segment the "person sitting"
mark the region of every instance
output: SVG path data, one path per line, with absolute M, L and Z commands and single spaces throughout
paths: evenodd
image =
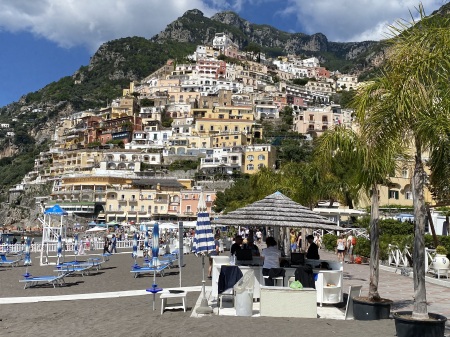
M 241 249 L 241 244 L 242 246 L 243 239 L 241 235 L 237 235 L 235 238 L 235 242 L 231 245 L 230 251 L 230 255 L 236 255 L 236 251 Z
M 278 249 L 276 240 L 272 237 L 267 237 L 266 242 L 267 248 L 263 249 L 260 257 L 264 260 L 263 265 L 263 276 L 269 276 L 269 278 L 265 278 L 265 286 L 273 286 L 274 282 L 270 275 L 270 269 L 280 269 L 280 263 L 281 253 Z
M 254 244 L 254 242 L 253 238 L 249 237 L 248 239 L 247 237 L 247 241 L 244 245 L 243 243 L 242 249 L 248 249 L 252 251 L 252 256 L 260 256 L 259 248 Z
M 314 236 L 312 235 L 308 235 L 306 238 L 306 239 L 309 244 L 309 245 L 306 256 L 307 259 L 312 259 L 316 260 L 320 259 L 320 257 L 318 251 L 318 247 L 314 242 Z

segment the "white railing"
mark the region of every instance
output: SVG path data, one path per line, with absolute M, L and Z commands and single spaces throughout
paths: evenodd
M 397 268 L 406 268 L 411 267 L 409 261 L 412 261 L 412 256 L 410 251 L 410 247 L 406 246 L 404 249 L 400 249 L 397 245 L 393 245 L 389 244 L 388 248 L 389 252 L 388 257 L 388 266 L 394 266 Z M 425 248 L 426 263 L 425 264 L 425 273 L 432 267 L 432 263 L 435 251 L 434 249 Z

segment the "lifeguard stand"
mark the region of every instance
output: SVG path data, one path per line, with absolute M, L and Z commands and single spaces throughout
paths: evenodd
M 40 263 L 41 266 L 46 265 L 57 265 L 57 259 L 53 262 L 49 261 L 49 250 L 55 250 L 55 255 L 51 257 L 57 257 L 56 249 L 58 242 L 59 235 L 64 243 L 66 241 L 66 226 L 64 218 L 68 213 L 57 204 L 52 207 L 44 211 L 43 229 L 42 244 L 41 246 Z M 62 248 L 64 251 L 64 245 L 63 243 Z

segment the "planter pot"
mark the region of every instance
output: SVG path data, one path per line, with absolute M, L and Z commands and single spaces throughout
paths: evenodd
M 367 298 L 359 297 L 354 297 L 353 300 L 353 314 L 355 320 L 371 320 L 388 319 L 390 315 L 390 309 L 392 301 L 383 298 L 380 302 L 370 302 Z
M 447 255 L 440 254 L 436 254 L 436 255 L 433 259 L 433 268 L 436 270 L 441 269 L 448 269 L 450 265 L 449 260 L 446 256 Z
M 417 320 L 411 319 L 412 311 L 402 311 L 400 312 L 395 312 L 393 315 L 395 322 L 397 337 L 444 337 L 445 329 L 445 324 L 448 319 L 444 316 L 430 313 L 429 315 L 430 319 L 426 320 Z

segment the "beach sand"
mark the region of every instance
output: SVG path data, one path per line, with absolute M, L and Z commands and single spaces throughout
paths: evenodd
M 11 336 L 55 337 L 64 336 L 192 336 L 253 335 L 258 337 L 289 336 L 362 336 L 366 337 L 395 336 L 394 320 L 372 321 L 347 321 L 341 320 L 252 317 L 232 317 L 214 315 L 197 318 L 189 317 L 201 292 L 188 292 L 187 297 L 188 310 L 167 310 L 161 316 L 159 295 L 156 295 L 155 310 L 152 310 L 152 295 L 100 299 L 11 304 L 0 304 L 0 336 Z M 134 279 L 130 272 L 130 268 L 133 263 L 130 253 L 113 255 L 100 271 L 87 276 L 66 277 L 67 286 L 54 288 L 49 286 L 23 289 L 23 284 L 18 282 L 27 269 L 22 266 L 16 268 L 0 267 L 0 298 L 17 297 L 47 296 L 133 290 L 142 290 L 152 286 L 153 277 L 147 275 Z M 184 255 L 185 266 L 182 270 L 182 287 L 201 286 L 202 270 L 201 258 L 191 255 Z M 160 288 L 171 288 L 179 286 L 178 267 L 168 270 L 165 277 L 157 276 L 156 282 Z M 54 275 L 52 266 L 41 267 L 33 254 L 33 265 L 27 271 L 34 275 Z M 65 260 L 73 260 L 72 256 Z M 207 280 L 206 286 L 212 282 Z M 82 256 L 78 260 L 87 258 Z

